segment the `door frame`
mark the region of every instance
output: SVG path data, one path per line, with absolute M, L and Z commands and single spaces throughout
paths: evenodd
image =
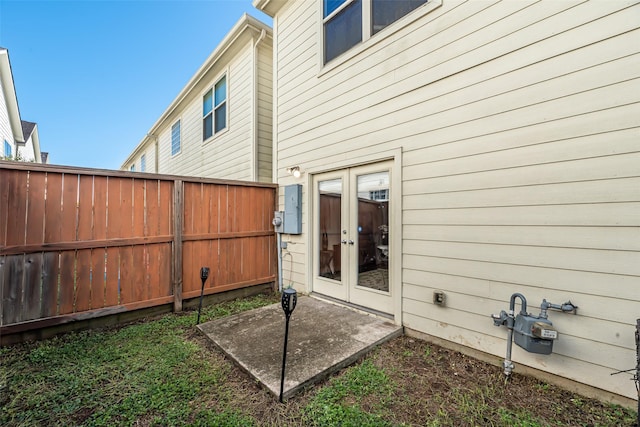
M 389 245 L 390 249 L 389 281 L 395 285 L 391 294 L 393 309 L 393 320 L 395 324 L 402 325 L 402 295 L 403 291 L 402 274 L 402 267 L 403 263 L 402 252 L 403 229 L 402 224 L 402 148 L 397 148 L 379 153 L 359 157 L 357 161 L 350 160 L 332 161 L 325 161 L 325 166 L 310 167 L 306 168 L 306 195 L 305 200 L 307 208 L 305 215 L 306 250 L 306 272 L 308 291 L 313 293 L 314 257 L 315 238 L 314 233 L 314 220 L 313 216 L 315 211 L 314 190 L 314 176 L 318 174 L 374 164 L 386 161 L 392 161 L 392 169 L 390 187 L 393 203 L 390 203 L 389 220 L 389 226 L 393 231 L 390 235 Z M 330 168 L 326 168 L 326 164 L 331 164 Z

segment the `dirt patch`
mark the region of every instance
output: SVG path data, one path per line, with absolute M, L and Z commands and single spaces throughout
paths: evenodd
M 359 399 L 344 398 L 344 406 L 355 406 L 367 413 L 379 412 L 385 425 L 428 426 L 510 426 L 515 425 L 538 426 L 556 425 L 569 426 L 635 426 L 635 414 L 628 410 L 584 397 L 530 377 L 514 373 L 507 383 L 500 367 L 494 366 L 457 352 L 414 338 L 403 336 L 382 345 L 366 358 L 387 375 L 394 391 L 392 398 L 382 399 L 376 395 Z M 233 365 L 227 380 L 231 398 L 238 410 L 254 418 L 261 426 L 305 426 L 314 421 L 304 417 L 305 409 L 323 387 L 331 387 L 330 379 L 296 396 L 284 404 L 279 404 L 274 397 L 256 383 L 237 367 Z M 338 378 L 346 373 L 344 369 L 332 378 Z M 206 342 L 198 337 L 193 337 L 206 346 Z

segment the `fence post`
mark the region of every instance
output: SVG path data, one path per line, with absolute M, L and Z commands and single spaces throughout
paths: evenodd
M 173 200 L 174 214 L 174 232 L 172 260 L 172 271 L 174 302 L 174 311 L 178 312 L 182 311 L 182 301 L 183 273 L 182 269 L 183 265 L 183 244 L 182 237 L 184 213 L 184 204 L 183 181 L 178 179 L 174 181 L 174 196 Z

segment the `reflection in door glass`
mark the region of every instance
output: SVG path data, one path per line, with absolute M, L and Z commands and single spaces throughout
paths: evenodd
M 357 198 L 358 244 L 357 248 L 358 254 L 358 286 L 388 292 L 389 288 L 388 276 L 389 252 L 389 172 L 381 172 L 357 176 Z
M 335 179 L 333 180 L 322 181 L 318 183 L 319 205 L 319 236 L 316 236 L 316 241 L 318 245 L 319 261 L 318 266 L 319 270 L 317 273 L 319 276 L 340 281 L 341 273 L 341 214 L 342 192 L 342 179 Z

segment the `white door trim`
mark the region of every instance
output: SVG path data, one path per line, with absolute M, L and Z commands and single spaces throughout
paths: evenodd
M 305 231 L 307 237 L 306 242 L 306 270 L 307 284 L 309 292 L 313 292 L 313 278 L 314 234 L 313 216 L 315 207 L 313 186 L 314 180 L 314 175 L 333 171 L 391 160 L 393 171 L 391 178 L 391 189 L 393 201 L 389 215 L 390 226 L 395 231 L 391 234 L 389 244 L 393 251 L 390 255 L 393 265 L 390 269 L 389 280 L 396 284 L 395 290 L 392 294 L 394 323 L 402 326 L 402 297 L 403 291 L 402 272 L 403 268 L 402 245 L 403 238 L 402 215 L 402 148 L 397 148 L 360 157 L 357 162 L 346 160 L 341 160 L 326 162 L 324 166 L 306 167 L 306 196 Z M 326 167 L 327 162 L 331 164 L 331 168 Z

